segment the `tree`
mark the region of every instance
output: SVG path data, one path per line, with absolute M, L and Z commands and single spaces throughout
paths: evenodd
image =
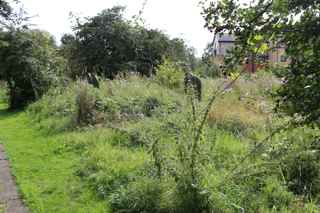
M 71 64 L 72 73 L 72 77 L 83 77 L 87 72 L 100 75 L 111 79 L 115 77 L 119 72 L 128 68 L 131 61 L 134 61 L 135 54 L 134 47 L 134 33 L 128 21 L 124 20 L 122 13 L 124 9 L 123 7 L 114 7 L 110 9 L 104 10 L 99 14 L 91 18 L 87 18 L 83 23 L 77 22 L 77 24 L 74 28 L 75 35 L 73 37 L 69 35 L 64 36 L 62 42 L 62 47 L 63 53 Z
M 69 34 L 64 34 L 61 39 L 61 47 L 60 45 L 59 51 L 60 55 L 64 57 L 67 61 L 64 74 L 68 77 L 75 79 L 78 77 L 82 76 L 82 66 L 80 60 L 80 55 L 78 50 L 80 50 L 79 43 L 73 35 Z
M 20 1 L 21 0 L 9 0 L 11 1 L 4 0 L 0 0 L 0 28 L 1 30 L 15 28 L 27 28 L 29 19 L 32 18 L 27 16 L 27 12 L 23 9 L 22 5 L 19 5 Z M 16 3 L 15 7 L 12 6 L 13 3 Z
M 140 26 L 135 26 L 135 29 L 139 29 L 136 34 L 135 45 L 136 46 L 135 51 L 135 57 L 134 61 L 136 71 L 146 76 L 150 76 L 155 73 L 157 67 L 163 62 L 163 58 L 167 52 L 170 46 L 170 40 L 167 35 L 163 34 L 161 31 L 152 29 L 148 30 Z
M 277 93 L 277 110 L 285 113 L 296 118 L 296 121 L 302 124 L 313 124 L 320 125 L 320 56 L 320 10 L 319 1 L 283 0 L 258 0 L 254 1 L 249 4 L 245 4 L 238 0 L 223 0 L 216 2 L 204 3 L 203 15 L 206 21 L 206 27 L 216 35 L 220 33 L 230 33 L 236 36 L 236 42 L 237 46 L 233 53 L 233 60 L 230 62 L 239 62 L 244 56 L 253 51 L 262 53 L 272 48 L 280 43 L 286 47 L 286 53 L 291 63 L 285 68 L 284 79 L 283 84 Z
M 54 82 L 59 71 L 59 67 L 63 64 L 61 58 L 58 57 L 53 37 L 48 33 L 37 30 L 17 29 L 12 29 L 9 31 L 4 31 L 0 32 L 0 40 L 2 41 L 0 47 L 0 79 L 7 83 L 9 92 L 9 105 L 11 109 L 16 109 L 24 106 L 31 102 L 40 98 Z
M 0 17 L 4 18 L 5 19 L 9 19 L 10 15 L 11 17 L 12 12 L 12 8 L 8 2 L 4 0 L 0 0 Z
M 96 16 L 86 19 L 82 23 L 77 18 L 77 23 L 74 29 L 74 36 L 70 35 L 65 35 L 62 39 L 61 53 L 68 59 L 69 65 L 69 72 L 73 78 L 84 77 L 86 73 L 91 73 L 100 75 L 100 76 L 112 79 L 119 74 L 129 71 L 137 72 L 146 76 L 150 76 L 156 72 L 156 68 L 163 62 L 164 57 L 171 58 L 175 61 L 182 60 L 186 60 L 191 54 L 183 40 L 179 39 L 171 39 L 165 34 L 159 30 L 153 29 L 148 29 L 136 23 L 123 18 L 124 7 L 114 7 L 110 9 L 104 10 Z

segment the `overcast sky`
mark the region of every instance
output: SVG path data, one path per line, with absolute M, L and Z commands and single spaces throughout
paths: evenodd
M 189 45 L 194 47 L 197 49 L 198 55 L 201 54 L 207 43 L 212 40 L 212 35 L 207 30 L 203 28 L 204 22 L 200 14 L 201 10 L 198 6 L 199 0 L 149 0 L 145 8 L 143 16 L 148 27 L 161 29 L 172 37 L 179 37 L 184 39 Z M 36 24 L 40 28 L 48 31 L 54 35 L 58 41 L 64 33 L 71 32 L 70 26 L 69 13 L 72 12 L 78 15 L 85 16 L 94 16 L 102 10 L 117 5 L 127 6 L 126 17 L 129 18 L 133 15 L 137 15 L 142 6 L 144 0 L 23 0 L 23 4 L 27 12 L 31 15 L 37 15 L 32 22 Z

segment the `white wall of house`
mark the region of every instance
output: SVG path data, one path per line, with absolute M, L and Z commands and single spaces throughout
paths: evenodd
M 219 42 L 219 46 L 218 48 L 217 55 L 223 56 L 227 56 L 228 52 L 232 50 L 234 47 L 234 43 L 232 42 Z

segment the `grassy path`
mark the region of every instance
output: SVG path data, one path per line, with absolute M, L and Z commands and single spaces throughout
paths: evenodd
M 30 124 L 28 116 L 24 112 L 14 113 L 10 113 L 6 111 L 4 105 L 0 105 L 0 141 L 4 146 L 12 168 L 12 171 L 15 177 L 23 198 L 31 212 L 69 212 L 67 213 L 76 212 L 107 212 L 107 205 L 95 197 L 91 192 L 86 185 L 83 184 L 75 174 L 76 170 L 76 165 L 80 164 L 80 156 L 64 149 L 61 142 L 63 135 L 55 136 L 49 136 L 42 134 Z M 0 204 L 0 212 L 2 211 Z

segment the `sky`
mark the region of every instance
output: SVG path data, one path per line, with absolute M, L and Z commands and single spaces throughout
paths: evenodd
M 204 48 L 206 47 L 207 43 L 211 41 L 213 36 L 204 28 L 204 21 L 201 15 L 201 8 L 198 6 L 199 0 L 148 0 L 142 16 L 148 28 L 156 28 L 162 30 L 172 38 L 175 37 L 183 38 L 189 46 L 196 48 L 198 57 L 202 54 Z M 22 0 L 25 9 L 29 15 L 35 16 L 31 21 L 39 28 L 47 31 L 54 35 L 58 42 L 64 33 L 72 33 L 69 16 L 70 12 L 84 17 L 93 16 L 102 11 L 103 9 L 110 8 L 117 5 L 126 6 L 126 18 L 130 18 L 134 15 L 137 15 L 142 7 L 144 0 Z

